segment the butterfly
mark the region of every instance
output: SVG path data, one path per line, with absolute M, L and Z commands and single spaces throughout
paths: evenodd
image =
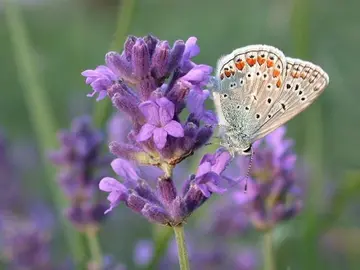
M 250 45 L 235 50 L 231 53 L 220 58 L 217 64 L 215 79 L 215 85 L 212 93 L 219 122 L 221 145 L 228 149 L 231 154 L 250 155 L 252 151 L 252 145 L 255 141 L 264 137 L 303 111 L 319 97 L 329 83 L 329 78 L 326 72 L 320 67 L 310 62 L 287 57 L 277 48 L 267 45 Z

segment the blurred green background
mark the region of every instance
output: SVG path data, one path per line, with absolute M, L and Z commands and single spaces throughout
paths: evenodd
M 184 0 L 180 1 L 164 0 L 134 1 L 135 5 L 127 32 L 140 37 L 149 33 L 171 42 L 193 36 L 197 36 L 201 51 L 194 61 L 214 66 L 218 57 L 242 46 L 258 43 L 270 44 L 281 49 L 286 55 L 311 61 L 323 67 L 330 77 L 330 85 L 316 103 L 289 123 L 289 133 L 296 141 L 296 149 L 304 158 L 310 169 L 305 211 L 296 220 L 288 223 L 285 231 L 279 229 L 280 239 L 278 251 L 279 269 L 360 269 L 360 192 L 354 182 L 360 181 L 356 171 L 360 169 L 360 153 L 358 143 L 360 136 L 360 107 L 358 103 L 360 99 L 358 65 L 360 42 L 360 3 L 355 1 L 319 0 L 276 0 L 272 1 L 210 0 Z M 24 0 L 19 1 L 23 17 L 35 58 L 34 67 L 40 70 L 40 80 L 51 102 L 50 106 L 56 117 L 57 127 L 67 128 L 72 117 L 92 111 L 97 104 L 85 95 L 91 91 L 80 74 L 84 70 L 103 64 L 105 54 L 109 49 L 117 25 L 118 0 Z M 4 14 L 4 5 L 0 1 L 0 57 L 1 73 L 0 124 L 13 143 L 24 141 L 29 145 L 36 145 L 35 134 L 29 116 L 14 57 L 17 53 L 11 41 Z M 150 237 L 151 226 L 126 209 L 119 207 L 101 232 L 101 242 L 106 253 L 115 255 L 119 261 L 130 262 L 135 239 Z M 45 172 L 40 166 L 36 166 L 22 178 L 24 187 L 37 196 L 50 202 L 51 197 L 44 182 Z M 66 252 L 61 239 L 54 238 L 59 258 Z M 318 210 L 328 212 L 329 222 L 324 225 L 324 220 L 315 214 Z

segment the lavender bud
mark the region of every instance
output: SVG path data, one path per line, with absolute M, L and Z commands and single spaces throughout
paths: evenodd
M 174 71 L 175 69 L 179 67 L 180 63 L 181 60 L 185 49 L 185 45 L 184 41 L 180 40 L 176 40 L 178 41 L 175 41 L 174 45 L 171 51 L 168 63 L 168 72 L 170 73 Z
M 171 219 L 164 209 L 155 205 L 147 203 L 141 212 L 149 221 L 162 224 L 165 225 L 169 224 L 169 223 Z
M 150 35 L 145 36 L 144 39 L 145 42 L 147 46 L 149 51 L 150 56 L 151 58 L 153 54 L 156 46 L 159 40 L 155 37 L 149 34 Z
M 143 115 L 139 109 L 138 104 L 139 104 L 136 99 L 129 95 L 122 95 L 118 93 L 115 93 L 112 99 L 113 104 L 115 105 L 117 109 L 123 111 L 129 115 L 134 123 L 138 124 L 143 122 Z
M 135 36 L 131 35 L 129 35 L 126 40 L 124 44 L 124 51 L 126 59 L 130 62 L 132 57 L 132 49 L 137 39 Z
M 202 192 L 194 185 L 190 185 L 190 187 L 187 193 L 184 198 L 185 206 L 186 204 L 187 215 L 189 215 L 195 210 L 203 204 L 208 198 L 204 196 Z
M 170 52 L 170 47 L 167 41 L 161 41 L 156 46 L 152 61 L 152 74 L 154 74 L 155 78 L 160 79 L 164 77 L 165 77 L 168 72 L 168 64 Z
M 143 198 L 136 194 L 137 193 L 131 192 L 133 193 L 130 193 L 126 201 L 126 205 L 134 211 L 140 213 L 144 207 L 146 203 L 146 202 Z
M 134 45 L 132 49 L 132 63 L 133 71 L 135 75 L 138 79 L 141 79 L 148 75 L 150 66 L 150 57 L 148 49 L 146 44 L 143 39 L 139 38 Z
M 139 195 L 140 196 L 150 201 L 151 202 L 159 204 L 160 203 L 156 195 L 151 188 L 147 182 L 143 180 L 138 180 L 137 185 L 135 188 L 135 190 Z
M 105 62 L 112 72 L 113 72 L 118 76 L 125 80 L 130 82 L 134 82 L 134 79 L 132 75 L 132 69 L 130 63 L 128 62 L 127 61 L 125 57 L 117 53 L 118 52 L 110 51 L 112 52 L 108 52 L 105 56 Z
M 213 127 L 209 125 L 205 125 L 204 127 L 201 127 L 197 134 L 195 141 L 194 149 L 197 149 L 206 144 L 212 136 L 213 132 Z
M 158 189 L 160 194 L 162 198 L 165 203 L 169 204 L 175 199 L 177 195 L 176 188 L 172 179 L 170 178 L 166 178 L 168 179 L 159 179 L 158 184 Z
M 143 101 L 148 100 L 151 95 L 153 91 L 155 91 L 157 87 L 156 86 L 155 81 L 153 77 L 148 77 L 150 78 L 145 78 L 140 81 L 138 87 L 141 94 L 141 97 Z

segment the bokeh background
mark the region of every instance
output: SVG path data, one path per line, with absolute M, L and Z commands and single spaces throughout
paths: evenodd
M 270 44 L 279 48 L 287 55 L 308 60 L 321 65 L 330 76 L 330 85 L 320 99 L 305 112 L 291 121 L 288 126 L 289 136 L 295 139 L 297 152 L 302 157 L 308 169 L 306 183 L 305 209 L 297 218 L 279 227 L 277 231 L 276 253 L 279 269 L 359 269 L 360 261 L 360 188 L 360 154 L 358 141 L 360 137 L 360 102 L 358 65 L 360 42 L 360 18 L 358 14 L 360 5 L 357 1 L 317 0 L 273 0 L 269 1 L 213 0 L 184 0 L 180 1 L 150 0 L 145 1 L 137 0 L 23 0 L 17 2 L 32 50 L 33 60 L 32 65 L 49 100 L 49 107 L 55 117 L 54 128 L 68 128 L 73 117 L 87 113 L 93 114 L 96 106 L 101 106 L 85 96 L 90 90 L 80 73 L 84 70 L 103 63 L 105 53 L 114 45 L 120 52 L 125 33 L 141 36 L 151 33 L 162 39 L 173 41 L 196 35 L 201 52 L 194 61 L 214 66 L 218 57 L 242 46 L 258 43 Z M 29 111 L 28 100 L 38 98 L 24 94 L 28 79 L 16 63 L 16 54 L 20 53 L 12 41 L 13 34 L 5 15 L 6 3 L 2 0 L 0 4 L 0 94 L 0 127 L 7 140 L 9 150 L 16 166 L 21 189 L 34 205 L 44 207 L 49 212 L 52 230 L 51 250 L 54 261 L 61 262 L 67 258 L 67 249 L 62 236 L 62 228 L 54 213 L 55 209 L 41 157 L 42 152 Z M 100 240 L 104 254 L 112 254 L 118 261 L 129 265 L 128 269 L 135 269 L 133 262 L 133 250 L 137 241 L 141 239 L 151 239 L 153 227 L 141 218 L 123 207 L 118 207 L 100 230 Z M 123 23 L 117 43 L 112 43 L 118 23 Z M 197 224 L 196 215 L 190 219 L 190 227 Z M 256 236 L 251 244 L 258 247 Z M 0 269 L 7 269 L 4 259 Z M 320 213 L 326 213 L 326 222 Z M 124 17 L 117 19 L 118 12 Z

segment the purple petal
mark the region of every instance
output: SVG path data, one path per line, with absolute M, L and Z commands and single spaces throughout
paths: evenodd
M 111 166 L 115 173 L 127 180 L 137 181 L 140 177 L 138 176 L 138 172 L 136 167 L 134 167 L 134 165 L 128 161 L 123 159 L 117 158 L 111 162 Z
M 173 119 L 175 110 L 175 107 L 173 103 L 166 98 L 164 97 L 161 98 L 156 100 L 156 102 L 159 106 L 160 107 L 159 112 L 160 122 L 162 126 L 164 126 Z
M 99 184 L 99 189 L 106 192 L 118 191 L 123 192 L 127 192 L 127 190 L 125 186 L 115 179 L 110 177 L 106 177 L 102 179 Z
M 141 142 L 144 141 L 148 140 L 153 134 L 156 127 L 153 125 L 147 123 L 142 126 L 140 131 L 138 135 L 137 136 L 137 141 Z
M 197 171 L 196 176 L 196 177 L 200 177 L 209 172 L 210 172 L 211 168 L 211 164 L 209 162 L 205 162 L 201 164 L 200 164 Z
M 185 46 L 185 50 L 184 55 L 185 53 L 188 57 L 188 59 L 194 57 L 199 54 L 200 50 L 199 46 L 195 43 L 197 43 L 197 38 L 195 37 L 191 37 L 186 41 Z
M 107 96 L 107 91 L 100 91 L 98 97 L 97 96 L 96 101 L 99 101 L 103 99 Z
M 142 103 L 139 106 L 140 109 L 147 120 L 148 123 L 157 126 L 155 125 L 159 125 L 160 121 L 159 116 L 159 106 L 155 103 L 152 101 L 146 101 Z
M 153 137 L 154 141 L 158 149 L 160 149 L 164 148 L 165 145 L 167 140 L 167 133 L 165 129 L 161 128 L 157 128 L 154 130 Z
M 209 76 L 212 71 L 212 69 L 210 66 L 204 65 L 197 65 L 188 72 L 185 76 L 181 77 L 181 80 L 191 82 L 189 83 L 196 84 L 205 84 L 210 79 Z
M 216 155 L 215 164 L 214 163 L 211 169 L 214 172 L 220 175 L 225 169 L 231 160 L 231 156 L 229 152 L 225 151 L 224 151 L 221 153 Z
M 184 130 L 182 126 L 179 122 L 172 120 L 165 126 L 164 127 L 164 128 L 168 134 L 174 137 L 184 137 Z

